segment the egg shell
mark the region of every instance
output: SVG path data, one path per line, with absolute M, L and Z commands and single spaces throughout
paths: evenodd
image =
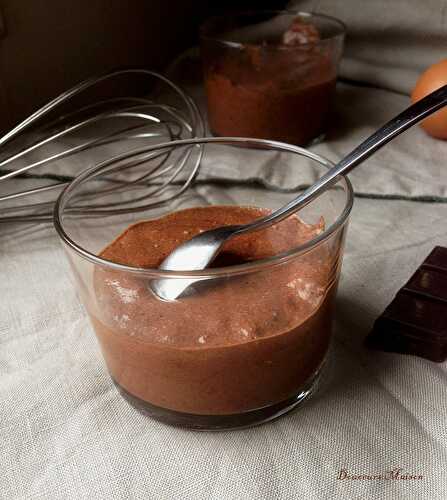
M 415 102 L 421 99 L 430 93 L 447 84 L 447 59 L 444 59 L 428 68 L 420 77 L 417 82 L 411 95 L 412 102 Z M 421 122 L 420 126 L 430 135 L 437 138 L 447 140 L 447 107 L 444 107 Z

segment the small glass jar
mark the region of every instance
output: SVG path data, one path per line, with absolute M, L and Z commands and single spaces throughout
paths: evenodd
M 212 134 L 219 136 L 235 136 L 271 139 L 298 145 L 306 145 L 317 139 L 321 139 L 329 127 L 339 61 L 342 55 L 345 27 L 339 20 L 322 15 L 281 11 L 263 11 L 211 18 L 201 27 L 201 50 L 203 62 L 209 124 Z
M 156 232 L 137 249 L 124 235 L 141 227 L 137 222 L 158 220 L 183 209 L 213 208 L 217 213 L 245 206 L 249 210 L 273 210 L 291 200 L 291 185 L 281 186 L 280 179 L 292 175 L 297 186 L 295 195 L 332 165 L 329 161 L 311 152 L 292 145 L 252 139 L 201 138 L 178 141 L 144 148 L 136 155 L 90 168 L 75 179 L 58 198 L 55 211 L 55 225 L 71 265 L 80 295 L 92 322 L 111 376 L 124 398 L 143 412 L 166 423 L 202 430 L 228 429 L 255 425 L 274 418 L 294 408 L 315 389 L 330 344 L 335 298 L 342 258 L 344 237 L 353 200 L 352 187 L 344 178 L 301 211 L 299 220 L 292 216 L 281 223 L 289 226 L 268 228 L 258 249 L 261 253 L 269 246 L 268 255 L 252 261 L 243 258 L 227 247 L 217 258 L 212 268 L 201 271 L 167 271 L 145 267 L 145 251 L 159 246 L 178 229 L 178 241 L 186 239 L 196 220 L 174 227 L 160 223 Z M 242 162 L 264 166 L 264 174 L 272 181 L 273 168 L 279 180 L 274 197 L 267 183 L 252 184 L 250 179 L 232 179 L 229 171 L 225 183 L 220 176 L 224 168 Z M 198 280 L 175 301 L 162 301 L 151 291 L 151 282 L 158 279 L 177 280 Z M 111 247 L 120 249 L 121 257 L 111 257 Z M 304 238 L 297 227 L 306 232 L 313 230 L 312 237 Z M 128 256 L 133 253 L 139 257 L 129 266 Z M 239 248 L 251 250 L 249 240 Z M 169 183 L 163 182 L 163 171 Z

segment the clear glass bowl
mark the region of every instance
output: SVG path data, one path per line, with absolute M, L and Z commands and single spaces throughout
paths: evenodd
M 306 145 L 317 138 L 321 138 L 329 127 L 339 60 L 342 55 L 345 27 L 339 20 L 324 15 L 283 11 L 259 11 L 212 18 L 201 27 L 201 45 L 210 129 L 216 136 L 231 136 L 252 137 L 277 140 L 299 145 Z M 291 25 L 298 22 L 301 32 L 290 30 Z M 293 45 L 293 37 L 308 41 Z M 319 37 L 315 36 L 315 28 L 319 33 Z M 284 40 L 292 45 L 284 45 Z
M 55 225 L 69 259 L 80 295 L 92 322 L 111 377 L 125 399 L 147 414 L 166 423 L 204 430 L 226 429 L 254 425 L 272 419 L 294 408 L 314 390 L 329 347 L 336 291 L 341 265 L 345 232 L 353 200 L 351 184 L 344 178 L 300 212 L 299 217 L 291 216 L 280 224 L 231 243 L 216 260 L 213 268 L 191 272 L 161 271 L 147 266 L 147 252 L 154 252 L 169 239 L 172 245 L 189 238 L 200 222 L 203 229 L 219 223 L 220 214 L 232 213 L 239 205 L 257 213 L 254 207 L 271 210 L 283 205 L 332 165 L 329 161 L 305 149 L 271 141 L 236 138 L 206 138 L 178 141 L 145 148 L 130 156 L 89 168 L 74 180 L 59 197 L 55 211 Z M 150 284 L 153 279 L 188 279 L 200 279 L 175 302 L 161 301 L 151 293 Z M 155 220 L 188 207 L 196 209 L 183 225 L 171 226 L 166 221 L 140 224 L 125 235 L 117 237 L 130 226 L 141 221 Z M 146 227 L 156 227 L 149 235 L 138 230 Z M 214 214 L 203 218 L 199 213 Z

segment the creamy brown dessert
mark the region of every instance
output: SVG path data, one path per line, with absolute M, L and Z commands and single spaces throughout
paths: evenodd
M 335 89 L 336 77 L 336 64 L 332 53 L 324 44 L 320 44 L 320 36 L 316 27 L 297 18 L 280 39 L 256 44 L 243 44 L 237 49 L 233 46 L 226 48 L 205 41 L 202 45 L 202 51 L 210 128 L 214 134 L 222 136 L 241 136 L 277 140 L 299 145 L 304 145 L 325 132 L 329 124 L 331 105 Z
M 140 276 L 99 267 L 95 269 L 94 282 L 97 304 L 91 304 L 90 313 L 110 372 L 115 382 L 129 394 L 150 405 L 186 413 L 205 415 L 226 415 L 246 412 L 280 402 L 295 395 L 320 367 L 327 351 L 330 335 L 336 256 L 331 256 L 326 243 L 311 252 L 289 262 L 256 272 L 200 283 L 184 297 L 172 302 L 161 301 L 148 290 L 148 281 Z M 131 226 L 114 240 L 101 254 L 104 259 L 136 267 L 156 268 L 175 246 L 202 231 L 223 225 L 245 223 L 266 214 L 266 210 L 244 207 L 215 206 L 183 210 L 155 220 L 143 221 Z M 265 258 L 293 248 L 315 237 L 323 228 L 323 222 L 314 226 L 305 224 L 295 215 L 278 224 L 259 232 L 237 237 L 229 242 L 213 264 L 220 267 Z

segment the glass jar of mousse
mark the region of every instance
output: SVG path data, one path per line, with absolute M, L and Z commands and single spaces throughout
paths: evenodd
M 292 145 L 253 139 L 202 138 L 179 141 L 143 148 L 132 156 L 90 168 L 75 179 L 59 197 L 55 211 L 55 225 L 68 257 L 81 298 L 89 315 L 112 379 L 124 398 L 143 412 L 166 423 L 197 429 L 227 429 L 255 425 L 274 418 L 294 408 L 315 390 L 330 344 L 336 292 L 342 259 L 344 238 L 353 199 L 351 184 L 344 178 L 300 212 L 269 228 L 234 238 L 227 243 L 210 268 L 202 271 L 161 271 L 157 266 L 178 244 L 203 231 L 223 225 L 249 222 L 286 203 L 331 166 L 331 162 L 309 151 Z M 184 293 L 174 301 L 161 300 L 153 291 L 151 283 L 158 279 L 179 280 L 189 284 Z
M 207 99 L 208 119 L 212 133 L 218 136 L 237 136 L 270 139 L 303 146 L 323 137 L 330 124 L 339 61 L 342 55 L 345 27 L 341 21 L 324 15 L 283 11 L 257 11 L 214 17 L 205 22 L 201 29 L 201 50 Z

